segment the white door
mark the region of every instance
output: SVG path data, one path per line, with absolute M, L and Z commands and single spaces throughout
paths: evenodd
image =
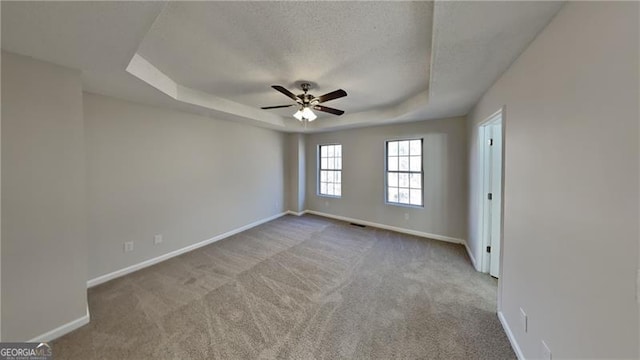
M 497 278 L 499 276 L 500 256 L 500 246 L 502 213 L 502 201 L 501 197 L 502 193 L 502 125 L 500 121 L 489 126 L 491 135 L 490 156 L 490 186 L 491 200 L 489 206 L 491 214 L 489 226 L 490 230 L 490 265 L 489 274 Z
M 500 249 L 502 214 L 502 135 L 502 121 L 501 114 L 498 114 L 481 127 L 482 145 L 482 168 L 483 190 L 481 226 L 483 242 L 482 270 L 497 278 L 500 272 Z

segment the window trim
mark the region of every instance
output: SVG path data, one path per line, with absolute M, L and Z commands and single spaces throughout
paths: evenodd
M 384 192 L 383 196 L 385 205 L 389 205 L 417 209 L 425 209 L 424 173 L 424 137 L 421 136 L 417 137 L 404 137 L 389 139 L 385 139 L 384 144 L 384 169 L 383 167 L 384 175 Z M 410 141 L 413 140 L 421 140 L 421 172 L 420 170 L 421 178 L 421 205 L 417 205 L 395 202 L 390 202 L 388 199 L 388 172 L 389 174 L 388 165 L 388 148 L 389 142 Z M 413 173 L 410 171 L 401 171 L 404 173 Z M 392 171 L 396 173 L 400 173 L 400 171 Z
M 342 198 L 342 186 L 343 182 L 342 165 L 343 154 L 342 149 L 342 143 L 323 143 L 317 145 L 316 152 L 317 153 L 316 160 L 317 164 L 316 169 L 317 170 L 316 175 L 316 195 L 320 197 L 334 198 L 337 199 Z M 341 145 L 341 157 L 340 155 L 341 162 L 340 175 L 341 195 L 337 195 L 323 194 L 320 191 L 320 184 L 321 186 L 320 175 L 322 170 L 321 167 L 321 146 L 331 146 L 334 145 Z M 323 170 L 329 170 L 328 168 Z M 333 169 L 334 171 L 337 169 Z

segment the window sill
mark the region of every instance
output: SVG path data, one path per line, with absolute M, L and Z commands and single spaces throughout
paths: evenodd
M 385 205 L 389 205 L 394 206 L 403 207 L 417 209 L 423 209 L 425 208 L 424 205 L 415 205 L 399 203 L 385 201 Z
M 316 195 L 319 197 L 332 198 L 339 199 L 343 196 L 330 195 L 317 193 Z

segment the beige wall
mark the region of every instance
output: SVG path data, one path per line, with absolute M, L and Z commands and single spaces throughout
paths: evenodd
M 566 4 L 551 23 L 478 103 L 470 116 L 470 229 L 477 223 L 477 205 L 479 178 L 477 174 L 477 124 L 506 104 L 504 248 L 502 310 L 507 322 L 526 358 L 542 358 L 542 339 L 549 345 L 554 358 L 638 358 L 638 305 L 636 301 L 638 258 L 638 209 L 639 187 L 638 106 L 639 52 L 638 3 L 577 2 Z M 529 315 L 529 330 L 524 333 L 519 316 L 521 306 Z M 470 241 L 477 242 L 480 238 L 471 230 Z
M 103 96 L 84 93 L 84 104 L 88 178 L 89 240 L 89 280 L 213 237 L 282 212 L 286 210 L 284 190 L 286 135 L 271 130 L 136 104 Z M 123 253 L 124 241 L 134 241 L 134 252 Z M 153 245 L 154 234 L 163 234 L 163 244 Z
M 303 134 L 290 134 L 287 136 L 288 140 L 289 171 L 287 179 L 288 209 L 294 212 L 298 213 L 306 210 L 306 186 L 305 173 L 306 169 L 305 158 L 305 142 L 306 136 Z
M 307 135 L 306 143 L 306 175 L 307 209 L 352 218 L 463 240 L 466 238 L 467 181 L 466 168 L 466 125 L 464 117 L 411 123 L 363 128 Z M 424 208 L 407 207 L 385 204 L 384 175 L 385 141 L 395 139 L 409 137 L 424 138 L 424 154 L 423 159 L 424 177 Z M 342 143 L 343 153 L 342 198 L 324 197 L 317 195 L 317 146 L 324 143 Z M 407 213 L 410 219 L 404 218 Z
M 2 238 L 1 233 L 2 235 L 1 227 L 2 229 L 1 222 L 2 217 L 1 214 L 1 203 L 0 205 L 0 342 L 3 339 L 2 334 L 2 318 L 1 314 L 2 304 L 2 270 L 1 272 L 2 266 L 2 251 L 1 253 L 2 245 Z M 1 191 L 1 178 L 2 180 L 1 173 L 1 138 L 2 138 L 1 134 L 1 130 L 2 126 L 1 127 L 2 117 L 0 113 L 0 199 L 2 198 Z M 1 83 L 2 74 L 1 67 L 2 60 L 2 56 L 0 56 L 0 83 Z M 2 86 L 0 85 L 0 104 L 2 103 L 2 99 L 1 90 Z M 1 18 L 1 5 L 0 7 L 0 20 Z M 1 29 L 1 23 L 0 26 Z
M 26 341 L 86 315 L 87 245 L 85 223 L 85 180 L 81 85 L 80 72 L 8 53 L 2 52 L 2 196 L 2 341 Z

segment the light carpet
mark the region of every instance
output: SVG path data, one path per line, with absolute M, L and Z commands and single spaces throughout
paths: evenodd
M 515 359 L 514 354 L 496 315 L 497 280 L 473 270 L 463 246 L 368 227 L 360 228 L 344 222 L 308 215 L 302 217 L 286 216 L 215 243 L 90 289 L 88 293 L 91 323 L 53 342 L 55 359 Z

